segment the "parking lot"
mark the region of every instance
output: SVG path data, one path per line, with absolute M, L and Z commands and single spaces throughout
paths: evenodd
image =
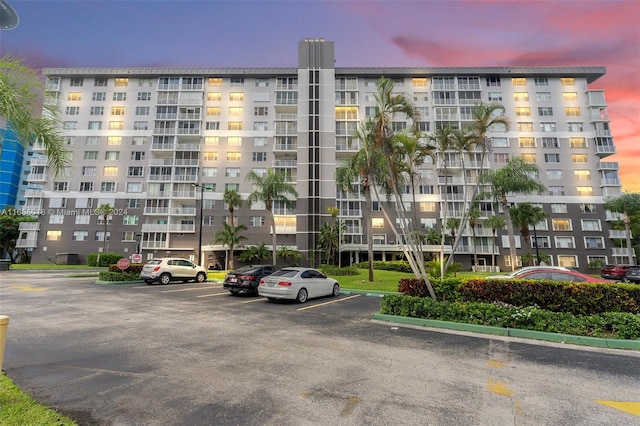
M 636 401 L 640 374 L 638 353 L 537 344 L 515 339 L 453 334 L 372 321 L 372 314 L 378 311 L 380 298 L 351 294 L 310 300 L 306 303 L 276 302 L 249 296 L 232 296 L 216 283 L 155 285 L 100 285 L 90 278 L 71 278 L 58 274 L 8 272 L 0 275 L 0 310 L 11 317 L 4 363 L 5 373 L 36 399 L 73 416 L 83 424 L 112 425 L 215 425 L 238 424 L 272 425 L 449 424 L 472 425 L 517 424 L 639 424 L 640 416 L 618 404 Z

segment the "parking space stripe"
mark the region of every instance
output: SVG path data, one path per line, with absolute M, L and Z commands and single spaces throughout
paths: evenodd
M 335 303 L 354 298 L 362 296 L 360 295 L 362 294 L 359 294 L 355 295 L 336 300 L 334 300 L 327 302 L 317 304 L 296 309 L 299 311 L 301 311 L 318 307 L 330 304 Z
M 160 292 L 163 293 L 168 293 L 179 292 L 188 291 L 205 290 L 209 290 L 216 287 L 212 286 L 201 286 L 203 287 L 188 288 L 184 289 L 164 290 Z
M 246 301 L 241 302 L 242 304 L 253 303 L 262 301 L 266 301 L 265 300 L 264 298 L 256 298 L 258 299 L 254 299 Z
M 203 295 L 196 296 L 199 298 L 210 297 L 226 295 L 231 295 L 227 292 L 224 292 L 220 293 L 215 293 Z

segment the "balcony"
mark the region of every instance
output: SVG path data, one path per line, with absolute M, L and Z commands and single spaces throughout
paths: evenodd
M 195 224 L 142 224 L 142 232 L 157 232 L 186 233 L 195 233 Z
M 171 208 L 169 214 L 174 215 L 195 215 L 196 213 L 196 208 L 194 207 L 181 207 L 177 208 Z
M 141 245 L 141 249 L 149 250 L 158 249 L 168 249 L 170 244 L 166 241 L 142 241 L 140 247 Z
M 167 151 L 171 151 L 175 150 L 175 144 L 173 143 L 169 144 L 163 143 L 152 143 L 151 148 L 151 150 Z
M 616 147 L 612 145 L 597 145 L 593 148 L 595 148 L 595 153 L 600 156 L 602 157 L 606 157 L 612 155 L 616 153 Z
M 175 175 L 174 177 L 174 181 L 181 182 L 197 182 L 198 180 L 198 176 L 196 175 Z
M 609 230 L 609 238 L 612 239 L 626 239 L 626 231 L 622 230 Z M 630 237 L 633 238 L 633 236 Z
M 197 144 L 183 143 L 179 143 L 175 145 L 175 150 L 178 151 L 200 151 L 201 144 Z
M 605 212 L 606 216 L 606 221 L 617 221 L 622 220 L 624 219 L 624 215 L 621 213 L 607 211 Z
M 40 157 L 41 158 L 32 158 L 30 161 L 30 165 L 33 166 L 39 165 L 46 166 L 48 165 L 48 160 L 49 159 Z
M 39 231 L 40 226 L 40 222 L 20 222 L 19 229 L 19 231 Z
M 36 248 L 37 246 L 37 236 L 31 236 L 27 238 L 16 239 L 16 248 Z
M 43 194 L 43 191 L 39 189 L 27 189 L 25 192 L 25 198 L 42 198 Z
M 155 175 L 151 174 L 150 176 L 149 174 L 149 181 L 153 181 L 156 182 L 160 181 L 169 182 L 172 180 L 172 175 Z
M 169 212 L 169 208 L 167 207 L 145 207 L 144 210 L 144 214 L 147 215 L 160 215 L 167 216 Z
M 613 256 L 619 256 L 628 257 L 628 251 L 626 247 L 624 248 L 620 248 L 614 247 L 613 249 L 612 247 L 612 252 Z M 632 256 L 635 257 L 635 249 L 632 248 L 631 251 Z
M 153 130 L 153 134 L 158 135 L 175 135 L 176 133 L 176 129 L 175 127 L 167 128 L 161 128 L 155 127 Z
M 599 162 L 598 165 L 598 170 L 619 170 L 619 166 L 618 162 Z
M 47 174 L 43 173 L 30 173 L 28 176 L 28 181 L 33 182 L 46 182 L 47 180 Z
M 171 198 L 187 198 L 191 199 L 196 197 L 195 196 L 196 192 L 187 190 L 188 191 L 172 191 L 171 194 Z
M 603 178 L 601 181 L 601 186 L 621 186 L 621 184 L 619 178 Z

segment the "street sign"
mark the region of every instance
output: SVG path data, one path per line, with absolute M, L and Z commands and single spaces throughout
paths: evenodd
M 142 254 L 136 253 L 131 256 L 131 259 L 132 263 L 136 263 L 137 264 L 142 263 Z
M 130 264 L 129 260 L 125 258 L 122 258 L 117 261 L 117 267 L 121 270 L 126 270 L 130 265 Z

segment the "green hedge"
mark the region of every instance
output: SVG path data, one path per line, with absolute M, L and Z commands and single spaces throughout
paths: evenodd
M 110 282 L 123 281 L 140 281 L 140 273 L 124 272 L 120 272 L 104 271 L 99 273 L 99 280 L 104 281 Z
M 143 264 L 131 264 L 128 268 L 123 271 L 118 268 L 117 264 L 111 264 L 113 265 L 109 265 L 109 271 L 118 273 L 123 272 L 127 272 L 140 275 L 139 274 L 142 272 Z
M 357 267 L 352 266 L 339 268 L 335 266 L 329 265 L 325 265 L 320 268 L 321 272 L 326 275 L 337 276 L 354 276 L 359 274 L 360 272 Z
M 120 259 L 124 257 L 123 255 L 114 253 L 89 253 L 87 256 L 87 262 L 88 266 L 95 266 L 106 267 L 116 263 Z M 99 258 L 99 265 L 98 262 L 98 256 Z
M 382 300 L 380 313 L 384 314 L 482 325 L 500 327 L 513 328 L 594 337 L 624 339 L 640 339 L 640 315 L 620 312 L 607 312 L 597 315 L 576 315 L 569 313 L 547 311 L 537 307 L 516 307 L 499 302 L 493 303 L 469 302 L 441 302 L 435 301 L 430 298 L 398 295 L 385 295 Z
M 400 272 L 407 273 L 412 273 L 411 267 L 408 262 L 404 261 L 373 261 L 373 269 L 378 270 L 384 270 Z M 368 262 L 362 262 L 358 263 L 354 263 L 352 266 L 360 269 L 368 269 Z

